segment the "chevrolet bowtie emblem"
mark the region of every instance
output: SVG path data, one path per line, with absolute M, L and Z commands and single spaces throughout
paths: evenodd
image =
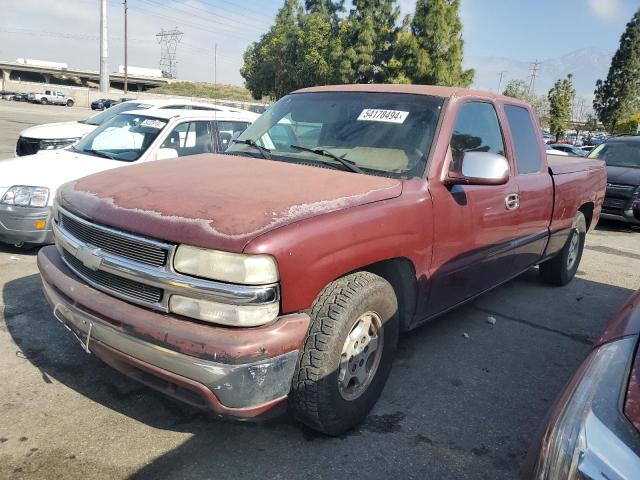
M 96 272 L 100 267 L 102 263 L 102 257 L 100 254 L 101 250 L 98 248 L 92 248 L 85 246 L 83 246 L 77 249 L 76 258 L 82 262 L 84 266 Z

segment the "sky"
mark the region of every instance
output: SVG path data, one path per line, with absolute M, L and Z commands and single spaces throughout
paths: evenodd
M 595 47 L 614 52 L 625 25 L 640 6 L 640 0 L 461 0 L 461 15 L 466 58 L 471 59 L 481 57 L 502 57 L 522 61 L 542 60 L 557 57 L 582 48 Z M 240 85 L 244 82 L 239 74 L 243 52 L 250 43 L 259 39 L 268 29 L 284 0 L 129 0 L 129 66 L 159 68 L 160 48 L 155 35 L 162 29 L 179 28 L 184 34 L 177 51 L 179 79 L 213 82 L 214 73 L 213 58 L 214 44 L 218 46 L 217 78 L 220 83 Z M 0 61 L 27 58 L 63 62 L 72 67 L 99 70 L 99 0 L 3 0 L 2 15 L 0 19 Z M 123 0 L 108 0 L 109 51 L 110 69 L 114 72 L 123 62 Z M 403 15 L 412 13 L 416 0 L 399 0 Z

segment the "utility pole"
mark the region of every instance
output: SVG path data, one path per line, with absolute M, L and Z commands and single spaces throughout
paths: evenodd
M 530 75 L 529 92 L 530 94 L 534 93 L 535 86 L 535 82 L 540 63 L 542 63 L 537 60 L 534 62 L 532 62 L 532 66 L 530 70 Z
M 167 31 L 163 29 L 156 35 L 158 42 L 161 46 L 161 51 L 160 68 L 164 78 L 177 78 L 177 67 L 176 52 L 178 43 L 182 40 L 183 32 L 179 31 L 176 26 L 173 30 Z
M 217 102 L 217 51 L 217 43 L 215 43 L 214 48 L 214 91 L 216 99 L 215 101 Z
M 503 75 L 508 72 L 503 70 L 499 72 L 499 81 L 498 88 L 497 92 L 500 93 L 501 86 L 503 79 Z
M 101 24 L 100 37 L 100 92 L 109 92 L 108 54 L 107 17 L 107 0 L 101 0 L 101 13 L 100 20 Z
M 124 93 L 126 96 L 128 89 L 128 34 L 127 17 L 128 9 L 127 0 L 123 0 L 124 10 Z

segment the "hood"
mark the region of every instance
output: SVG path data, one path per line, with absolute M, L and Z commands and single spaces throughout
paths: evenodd
M 67 182 L 87 175 L 105 170 L 122 166 L 124 162 L 116 161 L 88 155 L 79 154 L 65 149 L 59 150 L 43 151 L 37 154 L 19 157 L 0 161 L 0 190 L 16 185 L 21 185 L 45 187 L 50 188 L 52 199 L 58 187 Z
M 595 346 L 598 346 L 608 342 L 614 340 L 630 335 L 640 335 L 640 289 L 632 295 L 612 320 L 610 320 L 599 340 L 596 341 Z
M 78 122 L 76 121 L 72 121 L 70 122 L 66 122 L 52 123 L 35 126 L 26 129 L 19 133 L 21 137 L 41 139 L 61 139 L 80 138 L 93 131 L 98 126 Z
M 394 179 L 358 174 L 335 170 L 237 156 L 204 154 L 182 159 L 162 161 L 130 166 L 90 176 L 64 186 L 60 191 L 60 201 L 62 205 L 96 222 L 167 241 L 229 251 L 241 252 L 250 240 L 270 230 L 318 215 L 399 196 L 402 191 L 402 182 Z
M 607 179 L 608 183 L 622 184 L 631 185 L 640 185 L 640 168 L 621 167 L 613 166 L 607 166 Z

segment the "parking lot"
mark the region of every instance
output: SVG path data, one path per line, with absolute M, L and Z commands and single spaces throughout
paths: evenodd
M 0 404 L 0 478 L 32 479 L 65 478 L 180 478 L 406 478 L 511 479 L 517 476 L 529 446 L 557 394 L 585 356 L 605 324 L 633 291 L 640 287 L 640 229 L 603 221 L 589 237 L 578 275 L 568 287 L 556 288 L 542 283 L 536 270 L 415 331 L 401 340 L 398 357 L 382 397 L 364 424 L 340 438 L 326 438 L 294 423 L 287 415 L 260 424 L 215 420 L 203 412 L 178 403 L 119 374 L 82 350 L 75 338 L 56 321 L 42 295 L 35 252 L 0 245 L 0 379 L 2 386 Z M 0 101 L 0 158 L 12 157 L 18 132 L 31 124 L 87 118 L 92 112 L 87 109 L 35 105 Z

